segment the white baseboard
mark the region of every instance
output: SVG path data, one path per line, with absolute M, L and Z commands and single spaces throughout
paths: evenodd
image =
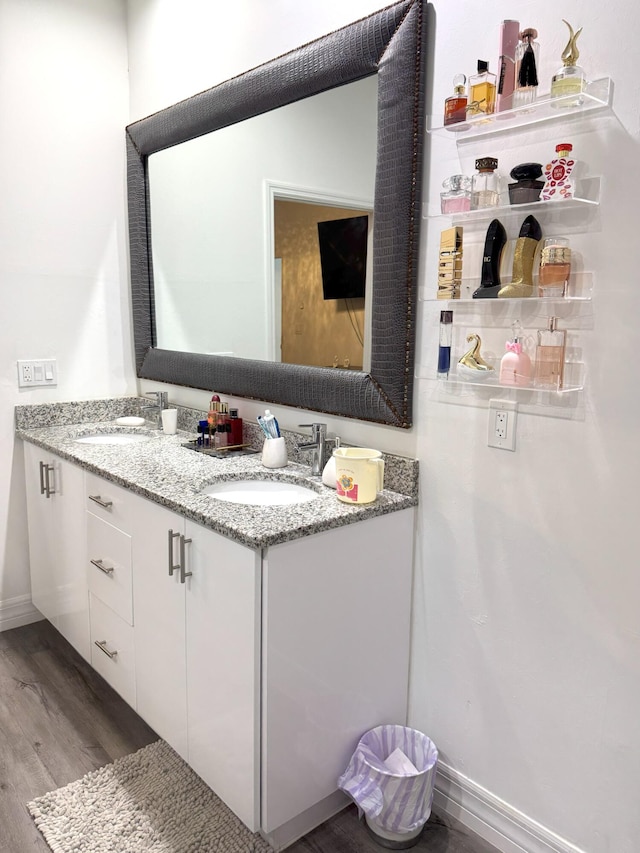
M 23 626 L 43 619 L 42 614 L 33 606 L 30 595 L 23 595 L 14 597 L 10 599 L 0 600 L 0 632 Z
M 438 767 L 433 805 L 435 810 L 451 817 L 495 847 L 502 853 L 586 853 L 580 849 L 517 810 L 448 765 L 438 762 Z

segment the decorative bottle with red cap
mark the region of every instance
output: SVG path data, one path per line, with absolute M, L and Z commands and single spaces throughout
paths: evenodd
M 560 143 L 555 147 L 556 157 L 546 164 L 544 168 L 544 173 L 546 181 L 542 191 L 541 199 L 544 201 L 565 199 L 574 197 L 575 186 L 572 177 L 576 161 L 572 156 L 572 143 Z

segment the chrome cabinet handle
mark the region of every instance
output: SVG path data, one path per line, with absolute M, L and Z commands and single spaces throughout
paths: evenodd
M 107 575 L 111 575 L 114 571 L 114 567 L 108 567 L 104 565 L 101 559 L 95 560 L 90 560 L 90 563 L 100 570 L 102 572 Z
M 94 641 L 94 644 L 104 653 L 111 659 L 116 658 L 118 654 L 117 650 L 111 651 L 107 648 L 107 640 L 101 641 Z
M 112 507 L 113 503 L 112 501 L 106 501 L 102 500 L 100 495 L 89 495 L 89 499 L 93 501 L 103 508 L 108 509 Z
M 55 490 L 51 485 L 49 477 L 50 473 L 54 471 L 54 466 L 41 461 L 39 462 L 40 470 L 40 494 L 44 494 L 48 498 L 55 494 Z
M 180 582 L 184 585 L 186 577 L 192 576 L 192 572 L 185 570 L 186 559 L 185 550 L 185 545 L 191 543 L 193 539 L 186 539 L 182 534 L 180 537 Z
M 180 570 L 180 564 L 174 564 L 173 559 L 173 539 L 181 537 L 179 533 L 174 533 L 172 529 L 168 529 L 168 572 L 169 576 L 173 576 L 174 572 Z

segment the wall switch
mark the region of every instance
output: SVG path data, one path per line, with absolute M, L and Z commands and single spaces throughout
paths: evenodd
M 18 386 L 21 388 L 26 387 L 49 386 L 56 386 L 57 382 L 57 364 L 55 359 L 39 359 L 41 360 L 18 361 Z
M 490 399 L 488 434 L 488 446 L 506 450 L 515 451 L 515 443 L 517 412 L 517 403 L 509 400 Z

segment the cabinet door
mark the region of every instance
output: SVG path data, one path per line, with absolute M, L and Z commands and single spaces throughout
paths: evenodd
M 176 565 L 179 560 L 179 536 L 184 530 L 184 521 L 180 516 L 145 499 L 131 496 L 133 583 L 133 608 L 136 685 L 136 709 L 143 719 L 183 757 L 187 760 L 185 645 L 185 584 L 181 584 L 179 570 L 169 575 L 169 563 Z M 169 544 L 170 531 L 177 535 Z
M 51 464 L 52 456 L 35 445 L 24 443 L 30 562 L 31 592 L 33 605 L 58 628 L 58 611 L 52 543 L 54 536 L 53 510 L 51 504 L 51 499 L 41 492 L 41 463 Z
M 406 724 L 407 705 L 413 526 L 414 510 L 405 510 L 268 548 L 263 570 L 262 813 L 262 830 L 271 832 L 333 794 L 362 733 L 383 723 Z
M 259 827 L 260 612 L 260 554 L 187 520 L 186 527 L 188 558 L 187 567 L 193 573 L 187 580 L 186 615 L 187 684 L 189 764 L 253 832 Z
M 81 468 L 27 443 L 25 449 L 32 597 L 34 605 L 42 612 L 85 659 L 90 660 L 88 597 L 85 563 L 86 537 L 84 514 L 84 476 Z M 41 484 L 46 479 L 48 490 L 42 491 Z M 47 466 L 46 473 L 41 472 L 40 462 Z

